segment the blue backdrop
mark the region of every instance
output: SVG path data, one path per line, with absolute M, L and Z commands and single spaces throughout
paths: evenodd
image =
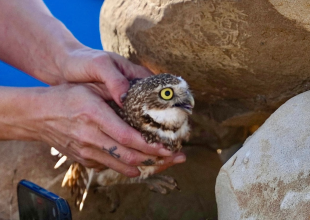
M 88 46 L 97 49 L 102 49 L 100 40 L 99 27 L 99 15 L 101 6 L 104 0 L 43 0 L 48 7 L 54 16 L 63 22 L 66 26 L 73 34 L 79 41 Z M 47 85 L 16 69 L 0 61 L 0 86 L 30 87 L 33 86 L 47 86 Z

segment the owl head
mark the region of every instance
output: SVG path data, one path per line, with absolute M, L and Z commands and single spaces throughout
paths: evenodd
M 137 108 L 133 109 L 133 111 L 140 112 L 140 115 L 147 116 L 151 118 L 155 122 L 169 126 L 179 127 L 187 118 L 192 112 L 194 105 L 194 99 L 192 94 L 186 81 L 179 77 L 170 74 L 164 73 L 136 81 L 131 87 L 126 98 L 126 102 L 130 103 Z

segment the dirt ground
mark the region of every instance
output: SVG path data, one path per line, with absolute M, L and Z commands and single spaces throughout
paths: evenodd
M 83 211 L 79 212 L 73 204 L 73 199 L 68 191 L 60 186 L 67 167 L 65 167 L 56 170 L 52 169 L 58 158 L 50 156 L 48 145 L 38 142 L 28 142 L 9 141 L 0 143 L 0 220 L 11 220 L 19 219 L 17 207 L 16 190 L 17 183 L 22 179 L 27 179 L 55 193 L 68 200 L 72 210 L 73 220 L 102 220 L 137 220 L 141 219 L 158 220 L 206 220 L 217 219 L 217 210 L 214 190 L 216 177 L 222 164 L 216 153 L 202 147 L 184 147 L 184 151 L 187 155 L 187 159 L 186 163 L 174 166 L 162 174 L 173 176 L 177 181 L 181 191 L 174 190 L 167 195 L 163 195 L 150 191 L 144 184 L 118 185 L 113 188 L 120 196 L 120 206 L 114 213 L 110 213 L 110 203 L 107 197 L 104 193 L 94 193 L 92 189 L 87 197 Z

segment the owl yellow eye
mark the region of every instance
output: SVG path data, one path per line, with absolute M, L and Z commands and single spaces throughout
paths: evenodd
M 162 89 L 160 93 L 160 97 L 165 100 L 169 100 L 172 99 L 173 95 L 173 90 L 170 88 L 166 88 Z

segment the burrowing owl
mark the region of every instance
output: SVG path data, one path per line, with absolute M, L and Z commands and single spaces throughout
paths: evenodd
M 139 131 L 148 143 L 153 143 L 158 142 L 163 143 L 166 148 L 174 152 L 179 151 L 182 147 L 181 142 L 189 138 L 190 129 L 188 123 L 188 115 L 192 113 L 192 109 L 194 106 L 194 100 L 187 83 L 182 78 L 169 74 L 161 74 L 142 79 L 138 79 L 131 81 L 131 86 L 126 96 L 123 101 L 123 109 L 119 108 L 113 101 L 109 104 L 123 120 Z M 71 187 L 71 189 L 77 193 L 77 198 L 76 202 L 81 210 L 89 187 L 92 182 L 97 182 L 100 186 L 107 187 L 115 184 L 140 182 L 149 179 L 148 177 L 156 172 L 157 166 L 153 166 L 153 161 L 145 162 L 145 166 L 138 167 L 141 173 L 140 178 L 129 178 L 108 168 L 96 174 L 92 169 L 86 168 L 76 162 L 72 164 L 64 179 L 63 184 Z M 146 181 L 153 189 L 162 193 L 167 192 L 163 186 L 171 189 L 175 189 L 176 185 L 172 178 L 161 176 L 162 180 L 167 182 L 167 184 L 162 184 L 158 181 L 154 183 Z M 109 149 L 110 155 L 117 155 L 116 149 Z

